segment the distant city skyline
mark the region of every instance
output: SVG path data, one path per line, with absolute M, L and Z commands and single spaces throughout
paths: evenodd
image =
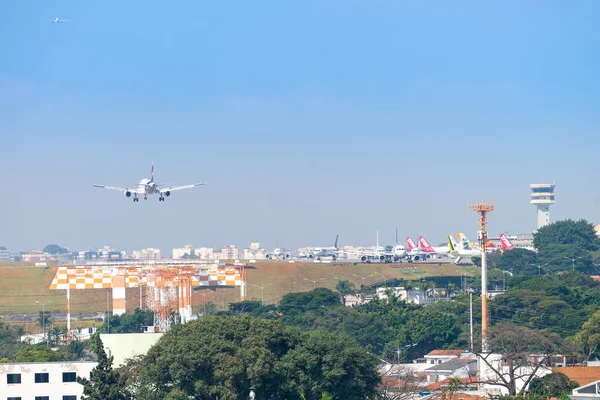
M 241 246 L 255 240 L 268 249 L 279 247 L 330 246 L 338 233 L 341 244 L 374 245 L 376 229 L 382 244 L 392 244 L 396 227 L 401 237 L 422 235 L 435 244 L 460 231 L 475 237 L 478 217 L 467 211 L 467 204 L 490 200 L 497 208 L 489 219 L 489 234 L 532 232 L 536 227 L 536 209 L 529 201 L 531 183 L 556 183 L 556 203 L 551 210 L 551 221 L 570 218 L 600 222 L 600 188 L 597 182 L 600 113 L 600 55 L 593 51 L 600 38 L 597 21 L 600 3 L 589 0 L 573 5 L 538 1 L 490 3 L 474 1 L 424 3 L 420 2 L 311 0 L 298 3 L 276 2 L 181 3 L 167 7 L 156 1 L 101 2 L 37 1 L 5 3 L 0 33 L 3 61 L 0 66 L 0 245 L 21 252 L 54 243 L 76 249 L 109 245 L 126 250 L 154 247 L 163 251 L 189 243 L 211 247 L 231 243 Z M 157 181 L 173 184 L 208 181 L 205 187 L 175 193 L 160 203 L 155 197 L 135 203 L 121 194 L 93 188 L 92 184 L 136 185 L 155 162 Z M 64 24 L 46 23 L 58 15 L 71 21 Z

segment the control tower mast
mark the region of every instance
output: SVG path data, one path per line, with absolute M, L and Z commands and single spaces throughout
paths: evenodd
M 550 219 L 549 206 L 555 204 L 555 196 L 554 192 L 555 184 L 530 184 L 531 196 L 530 204 L 536 205 L 537 209 L 537 230 L 549 224 Z

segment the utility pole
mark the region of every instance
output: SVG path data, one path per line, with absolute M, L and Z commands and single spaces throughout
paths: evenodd
M 372 274 L 367 276 L 362 276 L 355 274 L 352 275 L 359 278 L 361 278 L 361 290 L 363 286 L 364 288 L 364 283 L 365 279 L 371 277 L 375 275 L 376 274 Z
M 45 305 L 48 303 L 42 303 L 38 301 L 34 301 L 36 302 L 34 303 L 41 304 L 43 308 L 42 315 L 42 322 L 44 338 L 46 339 L 47 345 L 49 348 L 49 337 L 46 337 L 46 333 L 45 316 Z
M 203 297 L 203 319 L 206 315 L 206 300 L 205 302 L 206 296 L 210 293 L 200 293 Z
M 316 287 L 316 282 L 320 281 L 325 279 L 326 278 L 321 278 L 316 280 L 306 279 L 308 278 L 303 278 L 303 279 L 313 283 L 313 291 Z
M 261 306 L 264 306 L 264 288 L 271 285 L 271 284 L 265 286 L 261 286 L 253 284 L 253 286 L 257 287 L 261 289 Z
M 476 212 L 480 215 L 479 220 L 479 225 L 478 238 L 480 243 L 481 255 L 481 267 L 482 291 L 481 295 L 482 305 L 482 350 L 487 353 L 489 349 L 487 342 L 488 317 L 487 294 L 487 250 L 486 252 L 487 243 L 486 220 L 487 214 L 494 210 L 494 206 L 484 202 L 468 208 Z
M 470 304 L 469 308 L 470 324 L 470 350 L 472 353 L 473 349 L 473 304 L 472 297 L 473 291 L 470 287 L 468 290 L 469 294 L 469 300 Z

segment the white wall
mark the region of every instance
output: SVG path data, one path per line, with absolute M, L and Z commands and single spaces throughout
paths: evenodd
M 21 397 L 23 400 L 28 399 L 33 399 L 37 396 L 49 396 L 50 400 L 62 400 L 63 396 L 70 395 L 77 396 L 77 400 L 83 395 L 83 386 L 75 382 L 63 383 L 63 372 L 75 372 L 77 376 L 83 377 L 89 379 L 91 370 L 96 366 L 96 362 L 52 362 L 50 363 L 8 363 L 0 364 L 0 395 L 3 400 L 9 397 Z M 21 378 L 21 384 L 8 384 L 7 381 L 8 374 L 20 374 Z M 48 373 L 48 383 L 35 383 L 35 373 Z

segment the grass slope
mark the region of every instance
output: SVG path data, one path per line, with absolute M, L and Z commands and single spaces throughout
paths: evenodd
M 262 290 L 258 287 L 264 287 L 264 300 L 266 304 L 275 303 L 286 293 L 312 290 L 314 286 L 334 289 L 338 280 L 349 280 L 358 288 L 362 280 L 360 276 L 365 277 L 364 284 L 369 285 L 379 283 L 383 284 L 384 280 L 396 278 L 411 280 L 436 276 L 471 276 L 480 273 L 477 267 L 465 267 L 452 264 L 389 264 L 315 263 L 266 261 L 254 264 L 245 269 L 247 277 L 247 293 L 246 298 L 260 300 Z M 23 266 L 19 263 L 0 264 L 0 315 L 37 315 L 43 307 L 35 301 L 46 304 L 46 310 L 59 313 L 66 313 L 66 290 L 49 290 L 50 285 L 55 273 L 52 267 L 37 267 Z M 105 312 L 107 303 L 107 292 L 112 305 L 112 294 L 110 290 L 101 289 L 91 290 L 71 290 L 71 311 L 73 315 L 82 312 Z M 194 313 L 201 312 L 204 302 L 216 304 L 218 309 L 232 302 L 240 301 L 240 288 L 221 288 L 217 289 L 195 288 L 192 299 Z M 139 289 L 127 289 L 127 308 L 132 309 L 139 305 Z

